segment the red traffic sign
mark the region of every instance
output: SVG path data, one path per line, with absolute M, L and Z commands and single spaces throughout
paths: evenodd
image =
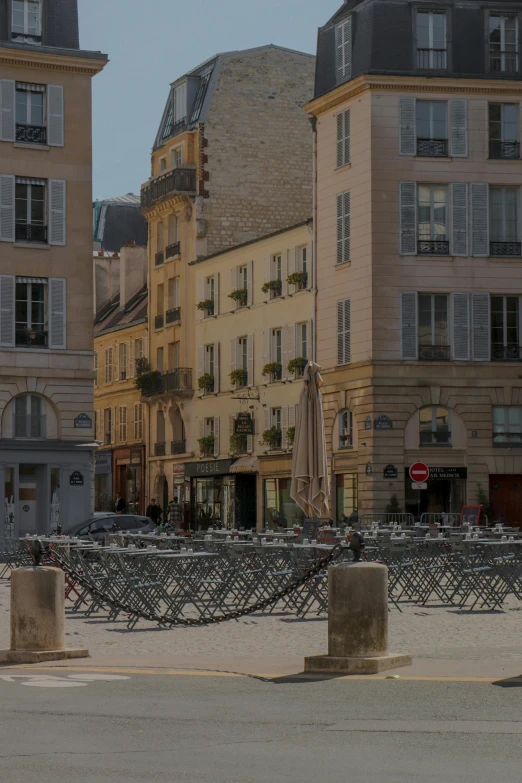
M 409 472 L 410 477 L 412 482 L 419 483 L 423 483 L 427 481 L 430 472 L 428 466 L 421 462 L 417 462 L 410 467 Z

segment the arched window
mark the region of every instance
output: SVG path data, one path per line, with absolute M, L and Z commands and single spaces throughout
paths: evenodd
M 340 412 L 338 416 L 339 440 L 339 449 L 352 448 L 353 444 L 352 431 L 352 413 L 347 409 Z
M 420 441 L 420 445 L 449 445 L 451 441 L 450 424 L 450 417 L 449 410 L 440 406 L 428 406 L 421 409 L 419 413 Z
M 45 406 L 43 399 L 35 395 L 21 395 L 15 399 L 14 425 L 13 429 L 15 438 L 46 438 Z

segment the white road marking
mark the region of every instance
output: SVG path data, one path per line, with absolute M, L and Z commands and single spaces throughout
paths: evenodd
M 18 684 L 33 687 L 58 688 L 70 688 L 87 686 L 90 682 L 101 681 L 107 682 L 118 680 L 129 680 L 130 677 L 122 675 L 87 673 L 83 674 L 68 675 L 65 677 L 60 677 L 52 675 L 36 674 L 22 674 L 0 675 L 0 680 L 11 683 L 15 683 L 19 680 L 26 680 Z
M 86 682 L 76 682 L 64 679 L 57 679 L 52 681 L 40 681 L 38 680 L 26 682 L 22 682 L 21 685 L 26 686 L 32 687 L 55 688 L 66 688 L 83 687 L 89 684 Z
M 76 675 L 68 675 L 68 678 L 73 680 L 90 681 L 103 681 L 124 680 L 128 680 L 131 678 L 127 676 L 118 675 L 106 674 L 80 674 Z

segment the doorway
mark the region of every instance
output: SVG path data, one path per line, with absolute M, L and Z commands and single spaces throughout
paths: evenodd
M 501 518 L 504 524 L 512 525 L 522 527 L 522 475 L 517 475 L 499 474 L 497 475 L 490 475 L 489 482 L 489 490 L 490 506 L 493 513 L 493 519 Z

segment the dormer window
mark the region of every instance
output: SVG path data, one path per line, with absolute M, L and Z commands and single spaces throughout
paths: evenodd
M 422 70 L 446 70 L 447 64 L 446 15 L 444 11 L 424 11 L 418 10 L 417 15 L 416 31 L 417 35 L 417 67 Z
M 516 73 L 518 70 L 518 30 L 517 17 L 514 15 L 497 15 L 491 14 L 489 18 L 489 49 L 490 71 L 494 72 L 509 73 Z
M 186 83 L 183 83 L 175 88 L 173 94 L 173 104 L 174 128 L 179 125 L 186 123 L 187 112 L 186 101 Z
M 41 16 L 41 0 L 12 0 L 12 40 L 23 43 L 40 44 L 42 39 Z

